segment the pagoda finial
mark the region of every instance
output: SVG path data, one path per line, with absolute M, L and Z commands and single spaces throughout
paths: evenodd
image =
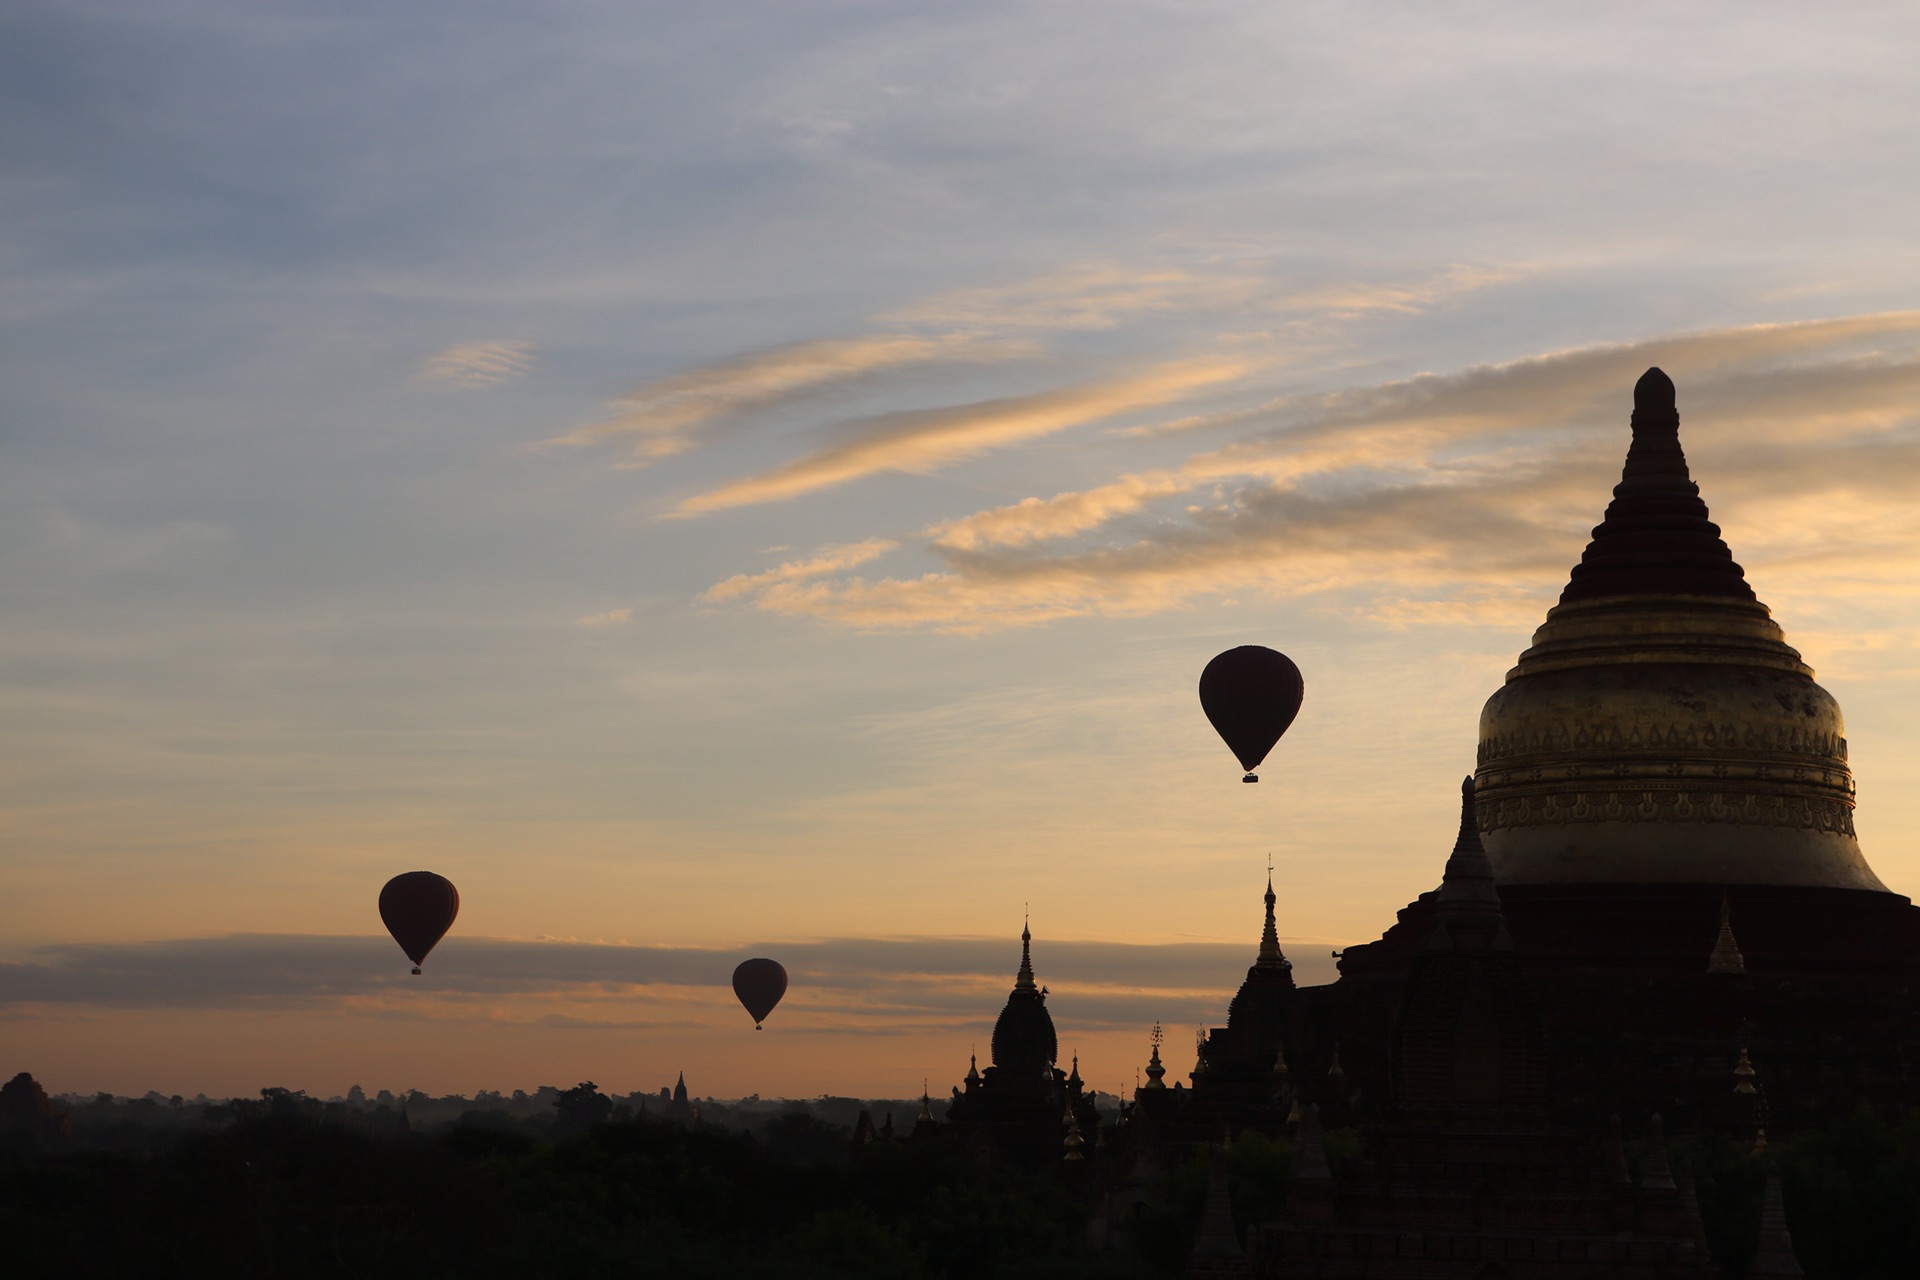
M 1717 940 L 1709 961 L 1708 972 L 1712 974 L 1746 974 L 1744 958 L 1731 927 L 1730 916 L 1730 903 L 1724 893 L 1720 909 L 1720 925 Z
M 1064 1160 L 1070 1162 L 1084 1161 L 1085 1139 L 1079 1126 L 1073 1106 L 1069 1101 L 1064 1113 L 1063 1119 L 1067 1127 L 1063 1142 Z
M 1670 377 L 1658 366 L 1647 368 L 1634 387 L 1635 419 L 1640 419 L 1643 414 L 1652 417 L 1670 417 L 1677 421 L 1676 388 Z
M 1145 1073 L 1149 1081 L 1144 1088 L 1158 1090 L 1166 1088 L 1163 1081 L 1166 1070 L 1160 1059 L 1160 1045 L 1163 1038 L 1162 1026 L 1156 1021 L 1152 1034 L 1152 1046 L 1150 1060 Z
M 1030 953 L 1031 934 L 1030 929 L 1030 916 L 1023 919 L 1022 944 L 1022 958 L 1016 981 L 1016 990 L 1035 990 L 1036 984 Z
M 1655 477 L 1683 482 L 1692 493 L 1696 493 L 1678 437 L 1679 416 L 1677 410 L 1675 385 L 1659 367 L 1650 367 L 1634 387 L 1634 408 L 1630 421 L 1632 437 L 1629 452 L 1623 471 L 1623 480 L 1644 480 Z
M 1291 964 L 1284 955 L 1278 942 L 1275 909 L 1277 900 L 1272 885 L 1272 865 L 1270 856 L 1269 861 L 1267 886 L 1264 897 L 1265 913 L 1262 937 L 1256 967 L 1291 969 Z

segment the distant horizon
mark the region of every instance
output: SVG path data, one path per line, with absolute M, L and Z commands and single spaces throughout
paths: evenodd
M 689 1088 L 689 1100 L 738 1107 L 773 1107 L 827 1102 L 892 1103 L 920 1103 L 920 1094 L 905 1097 L 825 1094 L 802 1097 L 724 1097 L 694 1094 Z M 201 1105 L 258 1100 L 268 1091 L 282 1086 L 265 1085 L 249 1094 L 236 1094 L 223 1096 L 164 1094 L 151 1090 L 138 1095 L 108 1094 L 114 1102 L 156 1101 L 169 1102 L 178 1096 L 184 1104 Z M 544 1084 L 529 1090 L 483 1090 L 473 1094 L 423 1095 L 438 1103 L 451 1099 L 478 1101 L 482 1094 L 492 1093 L 511 1099 L 516 1091 L 533 1100 L 540 1092 L 570 1089 L 585 1081 L 568 1085 Z M 616 1102 L 660 1099 L 663 1089 L 601 1093 Z M 96 1100 L 102 1093 L 47 1090 L 49 1097 L 65 1103 Z M 327 1103 L 349 1103 L 348 1092 L 329 1095 L 304 1094 L 312 1100 Z M 1122 1095 L 1090 1088 L 1085 1093 L 1091 1099 L 1121 1100 Z M 381 1091 L 402 1102 L 414 1091 L 379 1090 L 367 1098 L 370 1104 Z M 936 1105 L 948 1099 L 950 1095 L 928 1095 Z M 46 1088 L 46 1081 L 36 1081 Z
M 738 1035 L 744 1052 L 778 1044 L 790 1066 L 823 1083 L 800 1098 L 849 1092 L 835 1085 L 830 1063 L 846 1036 L 884 1041 L 891 1056 L 924 1060 L 937 1097 L 962 1080 L 971 1053 L 989 1066 L 991 1029 L 1018 967 L 1018 938 L 867 938 L 701 949 L 451 936 L 414 978 L 390 938 L 361 935 L 310 937 L 235 935 L 225 938 L 43 950 L 49 963 L 0 965 L 0 1002 L 43 1010 L 42 1019 L 22 1022 L 17 1057 L 32 1058 L 33 1030 L 45 1028 L 53 1044 L 70 1029 L 50 1017 L 61 1008 L 97 1019 L 138 1014 L 164 1021 L 183 1005 L 244 1024 L 271 1008 L 292 1019 L 302 1011 L 333 1026 L 358 1020 L 369 1038 L 421 1007 L 421 998 L 493 999 L 514 991 L 548 1009 L 564 999 L 572 1029 L 633 1044 L 637 1056 L 656 1061 L 647 1033 L 663 1024 L 640 1010 L 673 1008 L 682 1037 L 726 1046 Z M 1089 1086 L 1118 1093 L 1148 1059 L 1150 1027 L 1163 1022 L 1172 1040 L 1224 1018 L 1225 1003 L 1259 949 L 1256 926 L 1246 943 L 1126 944 L 1035 938 L 1034 953 L 1040 980 L 1048 984 L 1065 1066 L 1082 1049 Z M 734 962 L 762 950 L 785 956 L 795 984 L 758 1034 L 727 984 Z M 135 1087 L 139 1062 L 103 1064 L 48 1055 L 52 1071 L 88 1080 L 65 1093 L 144 1096 L 158 1086 Z M 579 1076 L 626 1095 L 654 1087 L 631 1083 L 636 1070 L 672 1076 L 707 1069 L 728 1081 L 731 1069 L 705 1048 L 680 1065 L 637 1068 L 630 1059 Z M 1324 940 L 1282 939 L 1303 984 L 1334 979 L 1334 961 Z M 308 1070 L 289 1060 L 280 1080 L 226 1075 L 225 1096 L 250 1097 L 263 1087 L 321 1088 Z M 873 988 L 862 973 L 877 967 L 893 973 L 882 1009 L 863 1007 Z M 544 1053 L 549 1077 L 567 1074 L 565 1049 L 555 1046 Z M 408 1086 L 469 1095 L 491 1085 L 445 1089 L 419 1078 Z M 182 1086 L 158 1091 L 168 1096 L 214 1091 Z M 1118 1073 L 1093 1055 L 1123 1055 Z

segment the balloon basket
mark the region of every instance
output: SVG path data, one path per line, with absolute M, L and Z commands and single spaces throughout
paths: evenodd
M 762 1025 L 760 1023 L 756 1022 L 754 1030 L 759 1031 L 763 1029 Z
M 1252 773 L 1248 773 L 1242 778 L 1243 783 L 1257 783 L 1259 779 L 1257 775 Z
M 421 975 L 422 971 L 419 966 L 412 967 L 411 973 L 416 976 Z

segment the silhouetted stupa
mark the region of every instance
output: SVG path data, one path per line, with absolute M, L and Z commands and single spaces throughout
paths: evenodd
M 1853 826 L 1854 794 L 1841 712 L 1756 598 L 1699 496 L 1680 446 L 1674 386 L 1662 371 L 1651 368 L 1636 385 L 1632 443 L 1612 502 L 1556 605 L 1482 713 L 1477 767 L 1479 819 L 1488 854 L 1503 885 L 1668 883 L 1786 885 L 1885 890 L 1860 853 Z
M 1860 851 L 1853 824 L 1855 798 L 1841 713 L 1751 589 L 1703 504 L 1680 446 L 1673 382 L 1653 368 L 1634 387 L 1633 435 L 1620 485 L 1559 600 L 1481 714 L 1474 810 L 1507 925 L 1546 1026 L 1558 1102 L 1596 1118 L 1663 1111 L 1671 1123 L 1709 1122 L 1725 1108 L 1725 1081 L 1744 1046 L 1770 1086 L 1776 1121 L 1804 1122 L 1848 1112 L 1861 1100 L 1899 1102 L 1920 1047 L 1920 910 L 1882 885 Z M 1345 951 L 1337 985 L 1302 990 L 1317 1054 L 1335 1034 L 1347 1048 L 1346 1072 L 1358 1090 L 1385 1097 L 1387 1040 L 1406 982 L 1426 944 L 1438 902 L 1430 892 L 1408 906 L 1381 940 Z
M 1203 1131 L 1217 1132 L 1222 1123 L 1235 1130 L 1245 1126 L 1268 1127 L 1283 1120 L 1294 1098 L 1287 1057 L 1295 1040 L 1299 1006 L 1291 962 L 1284 956 L 1278 940 L 1275 908 L 1277 900 L 1269 873 L 1262 935 L 1257 956 L 1228 1007 L 1227 1026 L 1212 1028 L 1198 1047 L 1198 1068 L 1192 1076 L 1193 1094 L 1187 1122 Z
M 1069 1137 L 1078 1138 L 1081 1146 L 1097 1137 L 1099 1119 L 1075 1066 L 1071 1074 L 1057 1069 L 1058 1043 L 1052 1018 L 1046 1007 L 1047 989 L 1037 984 L 1032 962 L 1030 928 L 1023 926 L 1021 960 L 1014 985 L 995 1024 L 991 1042 L 992 1064 L 982 1073 L 972 1064 L 961 1087 L 955 1087 L 947 1116 L 964 1143 L 996 1159 L 1035 1165 L 1059 1162 L 1069 1153 Z

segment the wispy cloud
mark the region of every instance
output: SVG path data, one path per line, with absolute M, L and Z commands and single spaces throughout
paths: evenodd
M 581 616 L 578 620 L 578 625 L 591 628 L 597 628 L 621 625 L 631 622 L 632 611 L 630 607 L 616 609 L 600 613 Z
M 635 460 L 647 463 L 688 451 L 698 443 L 701 430 L 716 421 L 752 411 L 768 411 L 837 388 L 844 388 L 881 373 L 927 362 L 1003 360 L 1032 353 L 1026 348 L 1003 342 L 987 342 L 965 334 L 925 335 L 893 333 L 850 339 L 812 341 L 751 353 L 648 383 L 616 402 L 613 417 L 563 433 L 550 444 L 585 445 L 618 440 L 628 445 Z
M 1291 285 L 1272 262 L 1228 260 L 1191 266 L 1129 266 L 1117 263 L 1087 263 L 1014 284 L 971 288 L 941 294 L 881 316 L 884 323 L 908 326 L 936 326 L 959 332 L 1004 334 L 1025 331 L 1077 331 L 1110 329 L 1145 316 L 1246 309 L 1259 313 L 1310 314 L 1324 321 L 1380 313 L 1411 314 L 1455 296 L 1515 278 L 1515 269 L 1460 264 L 1396 282 L 1343 281 L 1307 286 Z
M 462 388 L 476 388 L 499 384 L 522 376 L 532 368 L 536 348 L 531 343 L 522 341 L 483 341 L 452 346 L 422 361 L 416 375 L 420 382 Z
M 807 559 L 787 562 L 761 573 L 736 575 L 717 584 L 703 593 L 703 599 L 717 602 L 765 589 L 779 583 L 797 581 L 845 571 L 875 559 L 896 547 L 899 543 L 890 539 L 872 539 L 856 544 L 824 548 Z
M 1556 585 L 1597 515 L 1625 444 L 1631 384 L 1648 364 L 1659 363 L 1679 380 L 1688 441 L 1715 462 L 1706 489 L 1723 514 L 1767 505 L 1768 518 L 1736 537 L 1736 553 L 1790 576 L 1801 563 L 1829 573 L 1833 536 L 1849 537 L 1852 573 L 1883 556 L 1910 567 L 1920 523 L 1909 497 L 1920 478 L 1920 313 L 1903 312 L 1788 325 L 1757 326 L 1559 352 L 1505 364 L 1274 402 L 1246 419 L 1260 430 L 1170 469 L 1124 476 L 1086 490 L 1028 499 L 933 525 L 916 543 L 940 568 L 911 577 L 817 576 L 768 582 L 749 597 L 759 608 L 870 629 L 913 627 L 974 631 L 1091 614 L 1134 615 L 1178 608 L 1196 598 L 1250 588 L 1278 597 L 1339 590 L 1359 592 L 1358 610 L 1400 625 L 1502 618 Z M 1844 500 L 1849 531 L 1835 534 L 1832 515 Z
M 1166 267 L 1128 267 L 1113 262 L 1081 265 L 1013 284 L 970 288 L 937 295 L 879 317 L 881 324 L 937 327 L 964 333 L 1005 333 L 1023 331 L 1106 330 L 1144 314 L 1181 312 L 1247 303 L 1272 290 L 1263 273 Z
M 947 292 L 874 317 L 874 334 L 800 342 L 741 355 L 652 381 L 614 402 L 610 416 L 562 433 L 546 443 L 559 445 L 624 444 L 633 463 L 646 464 L 696 449 L 709 427 L 731 418 L 785 411 L 915 365 L 994 363 L 1043 355 L 1042 336 L 1107 329 L 1157 316 L 1241 310 L 1268 318 L 1277 313 L 1320 328 L 1367 314 L 1409 314 L 1456 295 L 1512 277 L 1508 270 L 1457 266 L 1398 283 L 1345 282 L 1297 289 L 1277 280 L 1271 263 L 1222 262 L 1195 266 L 1130 266 L 1114 263 L 1088 263 L 1019 282 Z M 1294 347 L 1307 340 L 1306 328 L 1284 337 Z M 1253 336 L 1272 349 L 1277 335 L 1263 330 Z M 1167 428 L 1196 425 L 1205 418 L 1189 418 Z M 932 415 L 965 413 L 963 408 L 926 411 Z
M 1157 404 L 1246 376 L 1253 366 L 1243 361 L 1197 360 L 1164 365 L 1150 372 L 1065 389 L 944 408 L 885 415 L 861 425 L 854 437 L 759 475 L 734 481 L 681 502 L 672 514 L 695 515 L 733 507 L 784 500 L 884 471 L 926 472 L 988 451 Z
M 926 533 L 934 545 L 962 552 L 993 546 L 1020 546 L 1095 529 L 1120 516 L 1132 514 L 1154 500 L 1187 491 L 1192 486 L 1184 477 L 1168 474 L 1144 476 L 1130 475 L 1092 490 L 1055 494 L 1051 499 L 1032 498 L 936 525 Z

